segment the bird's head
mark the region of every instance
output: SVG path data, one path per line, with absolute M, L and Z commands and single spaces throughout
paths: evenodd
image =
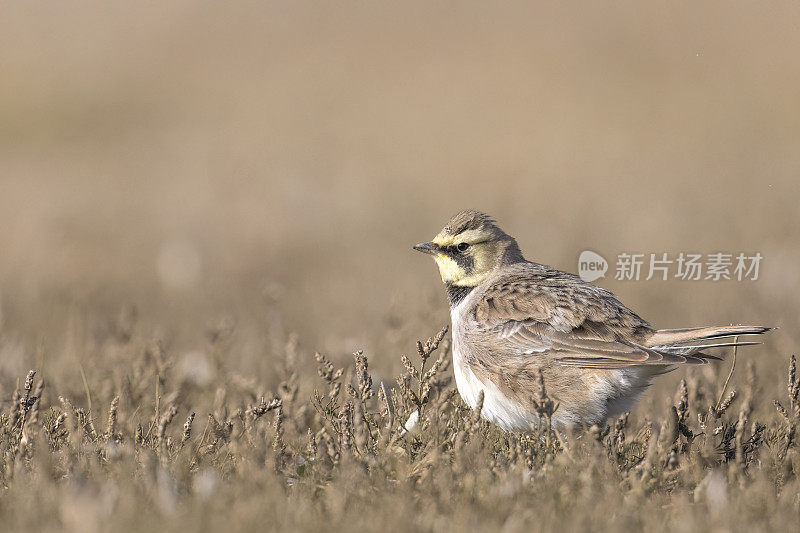
M 413 248 L 421 252 L 431 254 L 436 262 L 444 284 L 460 287 L 474 287 L 487 278 L 496 268 L 524 260 L 516 241 L 500 229 L 488 215 L 472 210 L 465 210 L 456 214 L 431 242 L 417 244 Z

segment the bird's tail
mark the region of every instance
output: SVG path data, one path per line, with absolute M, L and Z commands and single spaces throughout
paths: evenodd
M 702 357 L 710 357 L 700 353 L 704 349 L 710 348 L 742 346 L 760 344 L 760 342 L 749 340 L 740 340 L 739 337 L 751 335 L 759 335 L 767 332 L 774 328 L 758 326 L 740 326 L 727 326 L 656 330 L 647 340 L 646 345 L 656 351 L 679 355 L 698 355 Z

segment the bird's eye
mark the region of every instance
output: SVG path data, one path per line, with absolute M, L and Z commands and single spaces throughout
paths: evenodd
M 469 244 L 464 242 L 457 244 L 457 249 L 459 252 L 463 252 L 467 250 L 469 248 Z

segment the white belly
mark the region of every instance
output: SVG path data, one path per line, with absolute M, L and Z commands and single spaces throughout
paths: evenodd
M 518 402 L 505 396 L 493 382 L 480 380 L 463 360 L 454 346 L 454 373 L 458 390 L 463 400 L 472 409 L 476 408 L 480 392 L 484 391 L 484 399 L 481 417 L 511 432 L 524 432 L 536 427 L 539 421 L 537 415 Z M 641 379 L 633 369 L 622 369 L 613 372 L 609 379 L 601 381 L 595 389 L 585 391 L 595 399 L 593 411 L 579 414 L 564 406 L 560 406 L 553 415 L 551 422 L 555 429 L 562 430 L 570 426 L 585 423 L 602 423 L 609 417 L 616 416 L 631 409 L 644 389 Z
M 461 348 L 456 330 L 457 324 L 456 320 L 457 308 L 450 311 L 453 327 L 453 358 L 454 374 L 458 391 L 465 403 L 472 409 L 476 408 L 480 391 L 484 392 L 483 406 L 481 412 L 481 417 L 500 426 L 507 431 L 515 432 L 528 431 L 538 423 L 538 417 L 523 407 L 520 403 L 505 396 L 496 385 L 489 381 L 485 382 L 477 378 L 473 372 L 465 362 L 461 352 Z
M 528 431 L 538 423 L 538 417 L 526 409 L 519 403 L 507 397 L 492 383 L 479 380 L 465 363 L 454 346 L 453 354 L 454 358 L 454 373 L 458 390 L 462 398 L 470 408 L 475 409 L 477 405 L 480 392 L 484 392 L 483 406 L 481 413 L 482 418 L 494 423 L 507 431 L 515 432 Z

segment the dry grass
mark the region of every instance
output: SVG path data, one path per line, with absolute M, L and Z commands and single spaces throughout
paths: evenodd
M 800 107 L 800 12 L 794 3 L 711 2 L 687 6 L 622 1 L 557 5 L 411 2 L 401 5 L 345 2 L 323 7 L 303 2 L 227 5 L 180 0 L 169 5 L 127 6 L 91 1 L 69 6 L 34 1 L 4 5 L 0 30 L 0 523 L 13 530 L 308 529 L 529 529 L 785 530 L 799 521 L 796 388 L 787 393 L 787 367 L 800 342 L 800 187 Z M 415 340 L 436 333 L 447 320 L 447 306 L 434 266 L 409 247 L 432 236 L 454 211 L 470 207 L 490 212 L 534 260 L 574 272 L 578 253 L 589 248 L 611 259 L 619 252 L 760 252 L 765 258 L 756 282 L 598 281 L 659 328 L 750 322 L 781 327 L 760 346 L 741 350 L 728 385 L 730 360 L 661 377 L 630 415 L 603 429 L 563 437 L 542 428 L 530 436 L 509 436 L 476 419 L 455 394 L 446 338 L 415 348 Z M 544 386 L 536 405 L 544 415 L 553 409 Z
M 751 364 L 744 390 L 726 392 L 719 383 L 695 377 L 681 381 L 668 416 L 631 423 L 627 414 L 605 427 L 562 436 L 543 426 L 528 435 L 510 435 L 485 422 L 463 404 L 450 383 L 448 348 L 444 330 L 418 347 L 415 361 L 403 356 L 404 372 L 393 382 L 373 382 L 366 356 L 357 351 L 354 364 L 341 369 L 317 353 L 319 381 L 298 372 L 296 347 L 292 342 L 283 350 L 282 379 L 270 392 L 257 380 L 229 374 L 202 384 L 180 375 L 174 360 L 157 345 L 146 347 L 122 337 L 112 341 L 137 353 L 113 373 L 122 380 L 104 393 L 87 389 L 87 397 L 47 401 L 58 382 L 46 385 L 31 370 L 0 416 L 0 479 L 4 492 L 0 513 L 11 528 L 101 530 L 172 528 L 228 529 L 374 529 L 381 524 L 425 530 L 447 530 L 474 527 L 513 530 L 546 529 L 696 529 L 708 526 L 738 530 L 789 529 L 800 516 L 800 462 L 797 428 L 800 423 L 800 377 L 792 356 L 785 389 L 776 397 L 763 391 Z M 536 405 L 546 418 L 556 408 L 542 389 Z M 774 403 L 777 408 L 756 416 L 754 407 Z M 214 336 L 211 344 L 220 350 L 224 339 Z M 110 409 L 77 407 L 85 402 Z

